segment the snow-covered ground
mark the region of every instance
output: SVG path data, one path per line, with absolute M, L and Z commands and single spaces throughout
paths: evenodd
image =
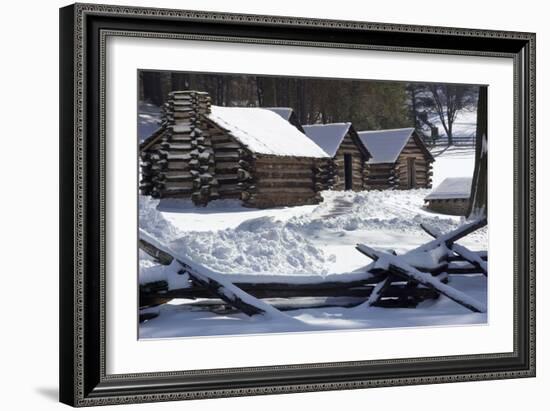
M 433 164 L 433 173 L 432 184 L 435 189 L 445 178 L 452 177 L 472 177 L 475 163 L 475 155 L 474 148 L 472 147 L 451 146 L 444 149 L 442 153 L 440 149 L 434 149 L 435 162 Z
M 357 243 L 364 243 L 377 249 L 392 249 L 401 254 L 431 239 L 420 227 L 420 223 L 425 223 L 445 233 L 462 223 L 461 217 L 439 215 L 423 208 L 423 198 L 431 191 L 426 189 L 404 191 L 323 192 L 324 201 L 319 205 L 259 210 L 245 208 L 235 201 L 216 201 L 203 208 L 197 208 L 189 201 L 161 201 L 140 197 L 140 227 L 191 260 L 222 273 L 235 280 L 245 275 L 265 276 L 267 281 L 275 275 L 290 274 L 303 277 L 309 275 L 347 275 L 351 272 L 358 272 L 372 261 L 354 248 Z M 444 296 L 434 301 L 425 301 L 414 309 L 365 307 L 345 308 L 299 309 L 285 312 L 285 317 L 255 322 L 241 313 L 219 314 L 190 307 L 190 300 L 176 300 L 148 310 L 161 314 L 157 317 L 140 325 L 140 338 L 180 337 L 206 335 L 251 334 L 256 333 L 392 327 L 430 326 L 486 323 L 486 313 L 472 313 Z M 450 276 L 450 285 L 474 298 L 484 305 L 487 301 L 486 278 L 480 275 Z M 487 229 L 482 229 L 464 238 L 460 243 L 474 250 L 487 250 Z M 163 269 L 141 254 L 141 275 L 149 281 L 162 274 Z M 443 155 L 435 162 L 456 161 L 455 155 Z M 439 170 L 449 170 L 454 168 L 443 164 L 434 174 L 435 178 Z M 315 299 L 316 303 L 329 303 L 335 299 Z
M 180 255 L 224 275 L 231 280 L 247 274 L 267 278 L 278 275 L 312 276 L 345 275 L 360 271 L 372 261 L 354 248 L 358 242 L 380 250 L 389 249 L 401 254 L 431 240 L 419 225 L 425 223 L 441 232 L 450 231 L 463 222 L 463 218 L 438 214 L 424 208 L 424 197 L 432 190 L 418 189 L 404 191 L 322 192 L 324 201 L 317 205 L 260 210 L 245 208 L 237 201 L 214 201 L 206 207 L 197 207 L 187 200 L 156 200 L 143 196 L 139 198 L 140 228 L 167 245 Z M 148 310 L 160 313 L 158 317 L 140 324 L 140 338 L 174 337 L 363 328 L 426 326 L 479 323 L 486 323 L 486 313 L 472 313 L 444 296 L 436 300 L 425 301 L 415 309 L 396 309 L 371 307 L 306 309 L 286 311 L 284 317 L 256 322 L 239 313 L 219 314 L 190 307 L 190 300 L 176 300 Z M 450 148 L 437 155 L 434 165 L 433 183 L 435 187 L 447 177 L 467 177 L 473 175 L 474 159 L 473 148 Z M 487 302 L 486 278 L 480 275 L 465 276 L 450 276 L 450 285 L 476 299 L 483 305 Z M 163 277 L 163 269 L 140 252 L 141 281 Z M 482 229 L 462 239 L 460 243 L 474 250 L 487 250 L 487 229 Z
M 377 248 L 393 249 L 400 254 L 430 239 L 420 227 L 420 223 L 426 223 L 442 232 L 451 230 L 461 222 L 462 218 L 434 213 L 424 208 L 424 198 L 432 190 L 426 189 L 417 190 L 348 192 L 327 191 L 323 193 L 324 201 L 317 205 L 260 210 L 243 207 L 239 201 L 222 200 L 212 202 L 206 207 L 197 207 L 189 200 L 154 200 L 148 197 L 140 197 L 140 227 L 200 263 L 219 271 L 230 273 L 255 273 L 322 274 L 353 271 L 366 265 L 369 261 L 354 249 L 355 244 L 362 242 Z M 471 176 L 473 172 L 473 149 L 457 149 L 451 148 L 436 158 L 434 165 L 434 188 L 447 176 Z M 480 231 L 463 239 L 464 245 L 480 250 L 486 248 L 486 231 Z
M 404 191 L 371 191 L 358 193 L 327 191 L 323 193 L 324 201 L 320 205 L 266 210 L 253 210 L 243 207 L 236 202 L 223 202 L 228 206 L 223 208 L 215 202 L 203 209 L 198 209 L 188 202 L 183 202 L 181 210 L 159 211 L 159 201 L 144 197 L 140 198 L 140 227 L 194 261 L 221 272 L 245 274 L 322 274 L 348 272 L 362 268 L 370 261 L 354 249 L 356 243 L 365 243 L 378 249 L 392 249 L 399 253 L 403 253 L 428 241 L 430 237 L 420 228 L 420 223 L 426 223 L 444 233 L 458 226 L 462 218 L 437 214 L 423 208 L 423 198 L 431 191 L 426 189 Z M 486 249 L 486 232 L 481 230 L 463 239 L 461 243 L 475 250 Z
M 254 320 L 241 313 L 219 314 L 190 307 L 188 300 L 173 300 L 159 307 L 151 308 L 145 311 L 160 313 L 158 317 L 140 324 L 139 338 L 155 338 L 273 333 L 322 331 L 326 330 L 375 329 L 393 327 L 421 327 L 475 324 L 485 324 L 487 319 L 486 313 L 474 313 L 445 297 L 441 297 L 436 300 L 426 300 L 413 309 L 403 308 L 386 308 L 358 306 L 351 308 L 333 307 L 318 309 L 302 309 L 287 311 L 279 318 L 267 320 Z M 487 294 L 486 278 L 480 275 L 474 276 L 451 276 L 449 284 L 486 305 Z M 330 303 L 331 298 L 324 299 Z

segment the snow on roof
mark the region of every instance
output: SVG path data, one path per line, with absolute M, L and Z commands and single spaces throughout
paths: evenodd
M 368 164 L 394 163 L 407 143 L 415 128 L 402 128 L 400 129 L 368 131 L 357 132 L 361 141 L 366 147 L 373 157 L 368 160 Z
M 470 198 L 470 194 L 472 179 L 471 177 L 450 177 L 443 180 L 436 189 L 432 191 L 429 195 L 425 197 L 425 200 L 452 199 L 466 199 Z
M 322 158 L 328 157 L 322 150 L 295 127 L 272 111 L 261 108 L 211 106 L 211 112 L 207 117 L 229 132 L 232 136 L 255 153 L 286 156 Z
M 350 121 L 345 123 L 319 124 L 302 126 L 306 135 L 327 153 L 329 157 L 334 157 L 341 143 L 348 132 L 351 125 Z
M 292 108 L 284 107 L 262 107 L 265 109 L 273 112 L 279 115 L 283 118 L 288 121 L 293 113 L 293 109 Z

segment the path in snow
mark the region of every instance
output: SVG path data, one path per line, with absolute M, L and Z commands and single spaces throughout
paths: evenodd
M 284 207 L 262 210 L 246 208 L 238 201 L 213 201 L 206 207 L 195 207 L 190 200 L 164 200 L 160 202 L 147 197 L 140 197 L 140 227 L 193 260 L 220 272 L 266 274 L 276 273 L 299 274 L 322 274 L 354 271 L 368 264 L 369 260 L 355 250 L 355 244 L 362 243 L 381 249 L 392 249 L 399 253 L 405 252 L 429 239 L 420 227 L 420 223 L 425 223 L 442 232 L 455 228 L 461 221 L 460 217 L 441 215 L 424 208 L 424 199 L 431 190 L 425 189 L 410 190 L 348 192 L 328 191 L 323 192 L 324 201 L 317 205 L 294 207 Z M 474 152 L 472 148 L 451 147 L 438 157 L 434 164 L 434 188 L 447 176 L 467 176 L 473 173 Z M 487 229 L 475 233 L 462 240 L 463 244 L 475 250 L 487 249 Z
M 273 217 L 280 221 L 287 221 L 293 217 L 311 213 L 318 205 L 313 205 L 297 207 L 280 207 L 268 209 L 258 209 L 243 207 L 241 201 L 237 200 L 219 200 L 212 202 L 206 207 L 198 207 L 193 204 L 191 200 L 171 199 L 165 199 L 160 201 L 154 200 L 156 209 L 160 212 L 166 221 L 184 231 L 197 231 L 201 232 L 231 228 L 235 228 L 247 221 L 258 218 L 267 217 Z
M 399 253 L 405 252 L 430 239 L 419 226 L 422 222 L 444 232 L 454 229 L 460 222 L 462 218 L 437 214 L 423 208 L 424 199 L 430 189 L 410 190 L 350 192 L 327 191 L 322 193 L 324 201 L 318 205 L 264 210 L 252 210 L 236 204 L 229 206 L 214 202 L 206 208 L 184 207 L 178 212 L 165 206 L 157 209 L 159 201 L 143 198 L 140 202 L 140 227 L 193 260 L 219 272 L 263 274 L 283 273 L 300 275 L 350 272 L 361 268 L 369 263 L 369 259 L 355 250 L 356 243 L 364 243 L 379 249 L 392 249 Z M 465 238 L 463 244 L 477 250 L 486 248 L 486 230 Z
M 346 214 L 350 212 L 353 208 L 353 203 L 348 200 L 340 198 L 336 198 L 334 201 L 332 206 L 328 212 L 321 217 L 324 218 L 329 218 L 341 216 Z

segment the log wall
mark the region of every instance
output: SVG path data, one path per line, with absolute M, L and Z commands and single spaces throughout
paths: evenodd
M 431 188 L 432 184 L 432 162 L 425 152 L 418 144 L 414 138 L 410 138 L 395 163 L 377 164 L 365 164 L 363 174 L 364 184 L 364 188 L 368 190 L 375 189 L 399 189 L 422 188 Z M 409 176 L 409 160 L 414 161 L 415 176 L 411 183 Z
M 335 173 L 335 180 L 332 189 L 340 191 L 345 190 L 345 166 L 344 159 L 346 154 L 351 155 L 352 163 L 352 185 L 351 189 L 354 191 L 361 191 L 363 188 L 363 170 L 365 159 L 362 153 L 352 138 L 349 132 L 348 133 L 343 140 L 333 159 L 334 164 L 336 168 Z
M 427 208 L 438 213 L 452 215 L 465 216 L 468 210 L 469 203 L 469 199 L 443 199 L 439 200 L 427 200 Z
M 427 158 L 425 153 L 418 145 L 414 138 L 410 138 L 410 139 L 402 151 L 395 165 L 396 188 L 400 189 L 421 188 L 431 188 L 432 184 L 432 166 L 431 161 Z M 411 186 L 409 176 L 409 159 L 414 160 L 415 175 L 413 179 L 414 182 Z
M 397 184 L 397 180 L 394 163 L 382 164 L 369 164 L 365 161 L 363 175 L 363 187 L 367 190 L 383 190 L 396 188 Z
M 218 182 L 218 189 L 219 197 L 225 199 L 243 199 L 242 196 L 243 191 L 253 184 L 253 177 L 250 171 L 251 163 L 253 159 L 253 155 L 227 132 L 209 120 L 207 123 L 207 132 L 210 136 L 212 146 L 214 153 L 214 170 L 216 178 Z
M 285 157 L 257 154 L 251 160 L 247 171 L 250 175 L 250 180 L 242 189 L 241 198 L 246 206 L 261 208 L 315 204 L 323 200 L 316 190 L 315 178 L 318 166 L 315 159 L 296 157 Z

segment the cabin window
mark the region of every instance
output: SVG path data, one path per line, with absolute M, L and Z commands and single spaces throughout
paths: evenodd
M 344 168 L 345 186 L 345 190 L 352 190 L 352 185 L 353 181 L 352 176 L 352 155 L 350 154 L 344 154 Z
M 414 188 L 416 185 L 416 174 L 415 159 L 410 157 L 407 161 L 407 165 L 408 183 L 408 188 Z

